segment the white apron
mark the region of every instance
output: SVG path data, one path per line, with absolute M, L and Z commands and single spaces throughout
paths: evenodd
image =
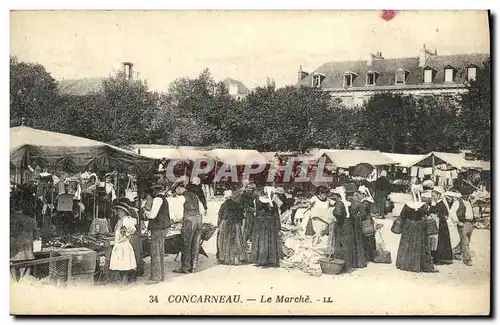
M 111 254 L 110 261 L 110 265 L 108 269 L 118 271 L 127 271 L 135 269 L 137 267 L 136 260 L 133 247 L 130 243 L 130 236 L 136 231 L 135 226 L 136 220 L 130 217 L 125 217 L 119 220 L 115 228 L 115 243 Z M 126 229 L 126 234 L 124 235 L 121 234 L 120 230 L 123 225 Z

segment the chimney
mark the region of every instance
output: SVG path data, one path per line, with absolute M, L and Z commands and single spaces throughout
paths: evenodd
M 425 44 L 424 43 L 423 48 L 420 49 L 419 54 L 419 67 L 421 67 L 421 68 L 425 66 L 427 58 L 427 52 Z
M 421 67 L 421 68 L 425 66 L 428 58 L 431 56 L 437 56 L 437 49 L 433 50 L 427 49 L 425 44 L 424 44 L 422 49 L 420 49 L 419 62 L 419 67 Z
M 302 65 L 300 65 L 298 75 L 298 82 L 299 82 L 305 78 L 310 74 L 302 70 Z
M 133 78 L 133 63 L 129 62 L 123 62 L 123 70 L 126 80 L 132 80 Z
M 373 62 L 373 60 L 382 60 L 384 59 L 381 52 L 379 51 L 378 50 L 375 54 L 371 53 L 368 55 L 367 64 L 369 66 L 371 66 Z

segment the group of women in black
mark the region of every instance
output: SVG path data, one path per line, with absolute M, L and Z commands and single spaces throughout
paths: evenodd
M 294 205 L 282 192 L 276 191 L 269 193 L 257 193 L 254 185 L 250 184 L 235 194 L 227 193 L 226 198 L 219 211 L 217 247 L 217 259 L 222 264 L 236 264 L 251 263 L 261 266 L 279 266 L 280 260 L 283 256 L 279 236 L 281 225 L 279 216 Z M 395 267 L 402 270 L 416 272 L 437 272 L 434 265 L 453 263 L 453 253 L 447 221 L 448 210 L 443 191 L 436 187 L 432 193 L 432 202 L 428 204 L 416 201 L 406 203 L 391 230 L 401 236 Z M 326 255 L 344 262 L 343 272 L 350 272 L 355 269 L 366 267 L 369 262 L 379 262 L 375 238 L 376 227 L 371 213 L 374 202 L 369 190 L 361 185 L 348 201 L 344 187 L 338 187 L 332 190 L 322 187 L 317 188 L 316 198 L 322 202 L 328 201 L 329 210 L 333 217 L 328 229 L 328 247 Z M 246 246 L 251 242 L 251 253 L 247 254 Z
M 367 187 L 361 186 L 353 195 L 351 199 L 347 201 L 344 187 L 338 187 L 331 191 L 331 199 L 333 202 L 333 212 L 334 219 L 329 228 L 328 251 L 328 255 L 336 259 L 344 261 L 343 272 L 350 272 L 354 269 L 367 267 L 368 262 L 374 262 L 376 252 L 375 233 L 375 226 L 371 214 L 372 207 L 374 201 Z
M 400 219 L 395 221 L 395 225 L 393 225 L 393 232 L 402 234 L 397 255 L 396 266 L 398 269 L 415 272 L 438 272 L 434 265 L 452 264 L 454 259 L 447 220 L 448 216 L 448 209 L 444 191 L 436 187 L 432 192 L 432 202 L 428 204 L 420 201 L 406 202 L 400 214 Z
M 256 195 L 256 190 L 254 184 L 250 184 L 236 194 L 228 193 L 225 201 L 219 211 L 217 247 L 217 256 L 219 263 L 233 265 L 249 262 L 261 266 L 279 266 L 279 262 L 282 257 L 282 250 L 280 246 L 279 234 L 281 226 L 280 221 L 280 215 L 290 208 L 293 204 L 282 192 L 278 191 Z M 376 248 L 374 233 L 374 226 L 370 211 L 374 202 L 367 188 L 362 185 L 349 202 L 345 199 L 345 189 L 337 188 L 331 191 L 323 187 L 318 188 L 316 195 L 330 201 L 333 208 L 333 221 L 329 228 L 329 248 L 327 254 L 344 261 L 344 269 L 348 272 L 354 268 L 366 267 L 368 262 L 374 260 Z M 246 244 L 251 241 L 251 253 L 246 255 Z M 367 227 L 367 223 L 372 225 Z
M 236 265 L 246 263 L 252 263 L 259 266 L 272 267 L 278 267 L 282 254 L 279 237 L 281 225 L 280 216 L 291 206 L 290 201 L 283 192 L 275 189 L 271 192 L 266 193 L 262 191 L 258 193 L 254 184 L 250 183 L 243 188 L 236 194 L 226 190 L 225 201 L 219 210 L 217 244 L 217 258 L 220 264 Z M 251 253 L 247 254 L 246 246 L 251 242 Z

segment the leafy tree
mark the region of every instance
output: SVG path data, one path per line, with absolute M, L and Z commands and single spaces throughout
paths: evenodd
M 459 108 L 459 104 L 454 96 L 438 97 L 434 96 L 430 97 L 427 96 L 416 99 L 416 103 L 415 120 L 411 123 L 412 133 L 410 145 L 413 153 L 427 153 L 431 151 L 435 151 L 454 152 L 458 150 L 458 144 L 456 134 L 457 113 Z
M 118 145 L 127 145 L 133 143 L 141 143 L 148 142 L 149 135 L 147 132 L 150 126 L 150 122 L 156 107 L 157 101 L 157 96 L 149 91 L 146 83 L 140 80 L 130 80 L 126 78 L 122 72 L 116 76 L 103 80 L 103 95 L 105 99 L 106 105 L 102 108 L 106 123 L 102 131 L 102 140 L 108 143 Z
M 459 115 L 458 130 L 459 138 L 462 144 L 472 150 L 482 158 L 490 161 L 491 153 L 491 117 L 492 113 L 491 106 L 491 64 L 488 60 L 477 71 L 476 79 L 467 84 L 467 92 L 461 96 L 461 110 Z
M 412 121 L 415 121 L 415 100 L 410 96 L 403 96 L 398 94 L 386 93 L 373 95 L 363 109 L 363 117 L 361 141 L 365 147 L 372 149 L 396 153 L 410 153 L 411 143 Z
M 10 57 L 10 126 L 17 126 L 22 124 L 23 118 L 27 125 L 48 130 L 53 130 L 64 121 L 59 118 L 57 104 L 59 100 L 56 81 L 46 70 L 41 64 L 21 62 L 15 57 Z

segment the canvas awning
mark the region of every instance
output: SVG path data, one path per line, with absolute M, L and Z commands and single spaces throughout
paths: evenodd
M 475 169 L 478 167 L 474 161 L 469 161 L 463 158 L 460 154 L 452 153 L 435 152 L 431 152 L 424 157 L 420 160 L 414 163 L 415 166 L 428 167 L 433 167 L 433 158 L 434 160 L 434 165 L 438 165 L 445 164 L 452 166 L 452 167 L 460 170 L 465 169 Z
M 245 166 L 249 165 L 260 164 L 265 163 L 266 165 L 270 161 L 263 155 L 255 150 L 233 149 L 214 149 L 206 153 L 208 156 L 227 165 Z
M 410 167 L 414 165 L 417 162 L 421 160 L 426 157 L 426 155 L 408 154 L 402 154 L 388 153 L 382 152 L 382 154 L 383 154 L 398 164 L 398 166 L 405 167 Z
M 25 168 L 29 165 L 34 167 L 38 165 L 43 168 L 49 168 L 54 170 L 70 172 L 77 172 L 85 170 L 113 171 L 128 172 L 148 171 L 154 168 L 156 160 L 136 154 L 130 151 L 101 142 L 89 139 L 55 132 L 40 130 L 24 126 L 10 128 L 10 160 L 13 165 L 20 168 Z
M 336 167 L 341 168 L 346 168 L 353 167 L 359 164 L 366 163 L 375 166 L 393 165 L 398 163 L 383 154 L 379 151 L 359 150 L 320 150 L 315 156 L 315 160 L 316 160 L 324 156 L 328 158 Z

